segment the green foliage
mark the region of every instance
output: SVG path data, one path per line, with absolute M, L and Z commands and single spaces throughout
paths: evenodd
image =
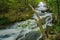
M 34 0 L 0 0 L 0 11 L 1 11 L 5 10 L 3 11 L 10 9 L 19 10 L 17 11 L 21 10 L 25 10 L 24 11 L 28 8 L 28 9 L 31 8 L 27 5 L 30 3 L 33 7 L 36 7 L 39 2 L 39 0 L 35 1 L 37 0 L 32 1 Z
M 60 14 L 59 16 L 60 12 L 60 0 L 48 0 L 48 5 L 51 10 L 52 8 L 52 10 L 54 14 L 53 15 L 57 16 L 56 14 L 58 14 L 58 18 L 58 20 L 54 20 L 56 19 L 53 20 L 58 22 L 54 23 L 55 25 L 53 26 L 55 26 L 57 31 L 60 31 Z
M 57 0 L 47 0 L 48 3 L 47 3 L 50 9 L 52 9 L 53 13 L 58 13 L 58 10 L 60 10 L 60 8 L 57 7 L 60 7 L 60 1 L 58 0 L 58 3 Z
M 6 23 L 9 23 L 10 21 L 8 18 L 4 17 L 0 17 L 0 25 L 2 25 Z
M 11 22 L 15 22 L 15 21 L 22 21 L 23 20 L 29 19 L 32 16 L 33 12 L 29 6 L 28 5 L 30 3 L 35 8 L 39 2 L 40 0 L 34 0 L 34 1 L 33 0 L 0 0 L 0 16 L 4 16 L 5 15 L 5 17 L 0 18 L 1 20 L 0 20 L 0 24 L 4 24 L 10 21 L 7 21 L 8 19 L 7 18 L 9 18 Z M 6 19 L 4 19 L 6 17 Z M 3 19 L 4 19 L 4 20 Z M 5 20 L 5 21 L 4 21 Z M 6 21 L 7 21 L 7 22 Z
M 60 19 L 59 19 L 56 25 L 56 29 L 59 33 L 60 31 Z

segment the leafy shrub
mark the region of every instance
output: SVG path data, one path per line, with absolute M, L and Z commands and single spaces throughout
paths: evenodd
M 10 21 L 8 18 L 4 17 L 0 17 L 0 25 L 7 23 L 11 22 Z

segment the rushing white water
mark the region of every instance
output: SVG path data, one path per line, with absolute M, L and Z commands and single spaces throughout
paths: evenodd
M 46 5 L 42 2 L 41 1 L 38 5 L 38 8 L 36 8 L 36 12 L 39 14 L 41 19 L 44 19 L 45 17 L 45 22 L 47 22 L 43 25 L 42 25 L 44 29 L 45 29 L 47 25 L 50 26 L 52 26 L 52 13 L 44 12 L 43 14 L 41 11 L 47 10 Z M 35 13 L 33 17 L 34 18 L 38 20 L 37 16 L 36 15 Z
M 41 2 L 37 5 L 39 6 L 35 9 L 42 11 L 47 10 L 46 4 L 42 2 Z
M 41 1 L 38 5 L 38 8 L 36 8 L 36 12 L 39 14 L 41 19 L 44 19 L 45 17 L 45 24 L 42 25 L 43 29 L 46 29 L 46 26 L 52 26 L 52 13 L 45 12 L 43 13 L 41 12 L 47 10 L 46 5 L 42 2 Z M 37 16 L 36 15 L 35 13 L 33 17 L 34 18 L 38 20 Z M 38 40 L 42 37 L 41 36 L 36 39 Z
M 38 31 L 39 29 L 37 26 L 37 24 L 35 20 L 30 19 L 19 23 L 15 23 L 14 27 L 16 25 L 17 26 L 16 29 L 8 29 L 0 30 L 0 40 L 8 40 L 8 39 L 12 40 L 16 40 L 16 38 L 20 35 L 24 35 L 18 39 L 20 40 L 23 39 L 27 33 L 31 32 L 32 31 Z M 2 37 L 1 38 L 1 36 L 2 36 Z M 8 36 L 8 37 L 7 38 L 7 36 Z
M 17 39 L 17 40 L 20 40 L 26 37 L 25 37 L 27 33 L 31 32 L 31 31 L 38 31 L 39 29 L 38 25 L 37 25 L 37 22 L 34 20 L 33 19 L 30 19 L 22 22 L 16 23 L 14 25 L 11 26 L 11 28 L 7 28 L 8 29 L 0 30 L 0 40 L 16 40 Z M 51 20 L 52 21 L 52 13 L 47 13 L 47 12 L 42 13 L 41 11 L 47 10 L 47 8 L 46 8 L 46 4 L 44 4 L 43 2 L 41 2 L 38 4 L 38 7 L 36 8 L 36 12 L 38 12 L 39 15 L 40 15 L 40 17 L 43 20 L 44 18 L 47 18 L 45 20 L 46 23 L 42 25 L 43 27 L 45 29 L 48 24 L 48 26 L 52 26 Z M 38 36 L 36 40 L 39 40 L 42 37 L 42 35 L 39 36 L 39 37 Z M 34 14 L 33 18 L 37 19 L 36 15 Z M 18 38 L 19 36 L 22 35 L 22 37 Z M 18 39 L 17 38 L 18 38 Z

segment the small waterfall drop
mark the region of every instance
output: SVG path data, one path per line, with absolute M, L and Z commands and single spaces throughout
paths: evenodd
M 42 2 L 41 1 L 38 5 L 37 9 L 36 7 L 36 11 L 40 16 L 41 20 L 46 20 L 45 21 L 45 24 L 42 25 L 43 29 L 46 29 L 47 26 L 52 26 L 52 13 L 47 12 L 44 10 L 47 10 L 46 4 L 45 4 Z M 38 20 L 37 16 L 34 14 L 33 19 L 34 17 L 37 21 Z M 39 35 L 41 36 L 36 39 L 39 40 L 40 39 L 42 35 Z M 43 11 L 43 12 L 42 13 L 42 11 Z M 45 18 L 46 19 L 44 19 L 44 18 Z

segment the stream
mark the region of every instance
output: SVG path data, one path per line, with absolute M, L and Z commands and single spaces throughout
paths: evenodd
M 25 21 L 21 22 L 17 22 L 12 25 L 10 26 L 12 27 L 7 27 L 6 29 L 0 30 L 0 40 L 38 40 L 42 38 L 42 35 L 39 30 L 40 30 L 37 24 L 36 20 L 33 20 L 36 19 L 38 20 L 35 14 L 35 12 L 32 18 L 33 18 L 33 19 L 29 19 Z M 44 11 L 47 10 L 46 4 L 42 2 L 41 1 L 38 5 L 37 9 L 36 7 L 36 11 L 40 16 L 41 20 L 45 22 L 45 24 L 44 22 L 42 26 L 44 30 L 45 29 L 46 29 L 47 24 L 48 26 L 52 26 L 52 13 Z M 42 12 L 43 11 L 45 12 Z

